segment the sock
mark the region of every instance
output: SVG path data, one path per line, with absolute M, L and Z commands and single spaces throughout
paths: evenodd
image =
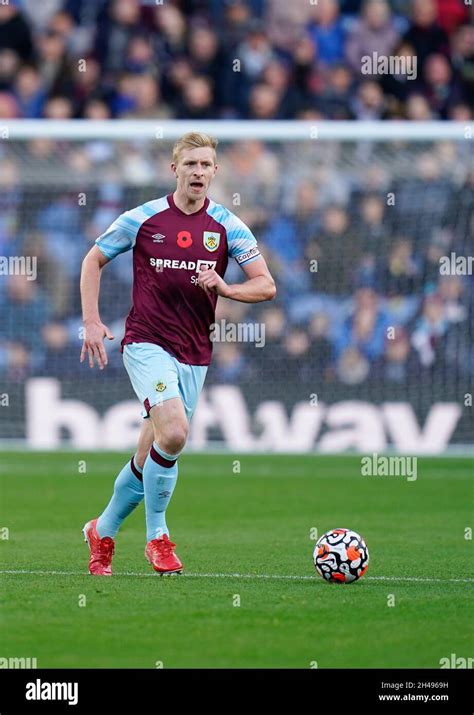
M 106 536 L 115 537 L 117 532 L 125 518 L 138 506 L 142 500 L 144 495 L 144 491 L 142 479 L 142 470 L 136 464 L 134 456 L 132 460 L 125 465 L 116 479 L 112 498 L 104 511 L 99 518 L 97 524 L 97 530 L 101 538 Z
M 147 531 L 147 542 L 169 533 L 166 522 L 166 509 L 169 503 L 177 481 L 178 474 L 177 455 L 170 455 L 166 453 L 154 442 L 144 465 L 143 474 L 143 482 L 145 497 L 146 527 Z

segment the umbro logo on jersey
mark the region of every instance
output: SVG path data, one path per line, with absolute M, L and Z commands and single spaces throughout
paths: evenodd
M 152 236 L 153 242 L 156 243 L 163 243 L 164 239 L 165 239 L 165 235 L 158 233 L 153 235 Z

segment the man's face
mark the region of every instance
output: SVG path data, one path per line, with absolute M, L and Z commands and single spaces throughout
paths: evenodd
M 215 153 L 213 149 L 209 147 L 189 149 L 183 149 L 180 153 L 177 164 L 172 163 L 171 167 L 177 178 L 177 190 L 187 198 L 192 201 L 198 200 L 206 196 L 210 184 L 217 171 L 217 166 L 215 160 Z

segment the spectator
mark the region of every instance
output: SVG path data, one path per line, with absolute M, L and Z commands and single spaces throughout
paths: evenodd
M 186 46 L 186 21 L 181 11 L 174 5 L 165 3 L 156 7 L 155 12 L 155 24 L 158 35 L 157 44 L 157 53 L 160 61 L 165 67 L 171 62 L 185 54 Z
M 140 5 L 139 0 L 111 0 L 108 18 L 99 25 L 95 43 L 95 53 L 106 71 L 121 71 L 124 67 L 124 60 L 127 48 L 133 35 L 140 31 Z
M 210 367 L 211 376 L 217 383 L 228 383 L 232 384 L 246 382 L 251 379 L 251 375 L 254 369 L 243 354 L 240 345 L 230 342 L 216 343 L 213 358 L 213 362 Z
M 440 275 L 440 260 L 449 253 L 452 240 L 452 236 L 450 232 L 438 230 L 432 234 L 433 235 L 428 245 L 424 256 L 423 265 L 423 284 L 429 292 L 435 291 Z
M 356 385 L 365 382 L 371 370 L 370 362 L 357 347 L 352 346 L 344 349 L 337 361 L 336 366 L 336 371 L 337 377 L 341 383 L 348 385 Z
M 111 118 L 111 112 L 110 108 L 106 102 L 102 100 L 98 99 L 89 99 L 83 107 L 82 112 L 82 116 L 84 119 L 97 120 L 107 120 Z
M 356 223 L 355 229 L 360 236 L 361 248 L 364 254 L 374 257 L 387 252 L 389 241 L 386 213 L 386 202 L 382 197 L 375 193 L 369 193 L 359 197 L 360 215 Z
M 171 117 L 171 111 L 168 106 L 161 101 L 160 94 L 159 85 L 152 74 L 142 74 L 134 78 L 133 83 L 133 109 L 121 115 L 123 118 L 132 119 L 167 119 Z
M 223 99 L 220 94 L 223 58 L 219 50 L 219 44 L 218 37 L 215 31 L 211 28 L 198 26 L 190 35 L 187 48 L 190 64 L 195 74 L 205 76 L 210 80 L 215 91 L 215 106 L 220 107 Z
M 14 383 L 23 384 L 31 371 L 32 356 L 22 343 L 17 343 L 13 342 L 3 343 L 0 335 L 0 372 L 9 383 Z
M 9 90 L 14 81 L 16 73 L 17 73 L 21 65 L 19 57 L 15 51 L 7 48 L 3 49 L 0 49 L 0 89 L 3 88 Z
M 364 288 L 357 290 L 354 301 L 354 310 L 337 331 L 334 341 L 334 345 L 336 356 L 341 357 L 348 348 L 354 348 L 369 361 L 373 362 L 383 354 L 384 344 L 388 322 L 383 312 L 380 308 L 377 296 L 371 289 Z
M 273 305 L 263 309 L 258 319 L 260 323 L 265 326 L 265 345 L 274 358 L 275 356 L 275 351 L 279 351 L 286 328 L 286 323 L 285 314 L 282 308 L 275 305 Z
M 79 114 L 83 112 L 85 104 L 91 100 L 101 100 L 107 103 L 110 109 L 109 113 L 111 116 L 111 107 L 114 94 L 110 87 L 103 87 L 101 79 L 101 67 L 97 60 L 91 57 L 87 57 L 82 62 L 78 62 L 73 71 L 73 81 L 74 87 L 71 96 Z
M 7 92 L 0 92 L 0 119 L 15 119 L 20 117 L 20 108 L 18 103 L 15 97 L 11 93 Z
M 213 115 L 213 99 L 214 97 L 211 82 L 206 76 L 192 76 L 185 84 L 179 112 L 183 119 L 210 119 Z
M 394 212 L 395 230 L 406 232 L 415 237 L 417 242 L 427 244 L 430 238 L 429 228 L 444 226 L 452 198 L 452 188 L 450 184 L 442 174 L 440 163 L 437 157 L 428 152 L 424 152 L 416 161 L 416 175 L 397 183 L 394 189 L 397 199 Z
M 308 327 L 308 333 L 311 339 L 310 352 L 310 364 L 317 366 L 325 377 L 329 377 L 329 369 L 332 357 L 332 346 L 329 338 L 330 334 L 330 325 L 329 316 L 323 312 L 318 312 L 312 317 Z
M 378 82 L 371 80 L 364 80 L 360 85 L 357 91 L 351 106 L 354 115 L 357 119 L 362 120 L 376 121 L 385 118 L 386 114 L 386 102 L 384 98 L 382 90 Z
M 76 341 L 71 341 L 68 330 L 64 324 L 57 322 L 48 322 L 43 326 L 41 334 L 44 346 L 44 351 L 41 357 L 41 362 L 38 367 L 42 376 L 66 377 L 68 374 L 68 365 L 77 360 L 78 346 L 80 343 L 78 335 Z
M 302 100 L 296 88 L 292 86 L 292 78 L 290 68 L 287 63 L 275 59 L 270 62 L 263 71 L 262 76 L 263 83 L 272 88 L 277 94 L 279 98 L 279 104 L 278 117 L 282 119 L 288 119 L 294 116 Z
M 246 38 L 237 48 L 237 57 L 240 58 L 242 67 L 242 74 L 247 81 L 252 84 L 258 79 L 265 68 L 275 55 L 270 42 L 264 30 L 263 24 L 259 21 L 255 20 L 249 26 L 248 34 Z
M 35 256 L 37 264 L 37 284 L 42 294 L 48 296 L 50 304 L 50 316 L 60 319 L 70 315 L 72 308 L 72 297 L 73 287 L 67 276 L 59 259 L 48 250 L 47 243 L 45 236 L 38 232 L 33 232 L 25 238 L 22 250 L 26 256 Z
M 313 100 L 316 93 L 321 91 L 323 86 L 322 80 L 316 71 L 316 61 L 317 53 L 311 38 L 306 34 L 300 40 L 292 55 L 293 69 L 293 79 L 295 88 L 299 95 L 307 103 L 308 108 L 314 104 Z
M 408 97 L 406 104 L 406 119 L 414 121 L 430 121 L 434 119 L 434 115 L 426 98 L 422 94 L 414 93 Z
M 66 46 L 69 55 L 79 59 L 81 57 L 90 50 L 87 34 L 77 27 L 72 15 L 64 11 L 58 11 L 51 19 L 48 25 L 49 31 L 56 33 L 64 39 Z
M 301 390 L 304 385 L 311 384 L 313 373 L 310 357 L 311 342 L 307 331 L 298 327 L 292 327 L 287 333 L 283 342 L 283 359 L 281 366 L 284 370 L 285 375 L 290 375 L 292 382 L 296 383 L 297 390 Z M 280 379 L 285 379 L 282 374 Z
M 73 73 L 72 64 L 67 55 L 65 38 L 62 35 L 52 30 L 48 30 L 41 35 L 38 42 L 39 66 L 44 88 L 50 94 L 71 94 L 73 83 Z
M 41 32 L 45 30 L 55 13 L 59 12 L 64 4 L 64 0 L 43 0 L 39 4 L 37 0 L 20 0 L 21 8 L 26 20 L 31 24 L 32 28 L 35 32 Z
M 16 98 L 22 117 L 30 119 L 41 117 L 46 95 L 41 81 L 41 77 L 37 69 L 32 65 L 25 64 L 19 71 L 15 80 L 14 89 Z
M 474 103 L 474 26 L 470 25 L 465 25 L 458 29 L 452 40 L 452 63 L 459 77 L 462 84 L 464 97 L 470 98 L 469 103 L 472 111 Z
M 42 345 L 41 329 L 50 317 L 51 309 L 48 299 L 39 288 L 36 282 L 25 275 L 11 275 L 8 280 L 7 291 L 1 303 L 1 309 L 2 319 L 0 327 L 0 341 L 23 345 L 31 353 L 35 353 L 35 356 L 39 355 Z
M 0 4 L 0 47 L 3 49 L 13 49 L 21 59 L 29 61 L 32 57 L 33 49 L 32 37 L 30 27 L 19 8 L 17 3 L 12 2 L 7 4 Z
M 243 0 L 234 0 L 222 4 L 221 0 L 215 0 L 220 11 L 223 5 L 222 31 L 220 35 L 223 47 L 233 49 L 245 39 L 252 16 L 249 4 Z
M 279 170 L 279 162 L 273 152 L 262 142 L 255 140 L 249 140 L 243 142 L 232 144 L 227 153 L 222 156 L 216 187 L 213 192 L 217 199 L 223 201 L 227 205 L 239 207 L 239 217 L 256 232 L 261 231 L 267 222 L 269 210 L 275 205 L 277 196 L 278 186 L 274 180 Z
M 308 181 L 300 184 L 296 191 L 296 200 L 293 208 L 285 214 L 277 215 L 269 225 L 267 231 L 264 235 L 264 242 L 291 270 L 304 260 L 304 244 L 317 237 L 320 226 L 320 220 L 318 214 L 318 200 L 314 185 Z
M 388 57 L 392 52 L 399 38 L 398 33 L 392 20 L 390 6 L 386 0 L 365 0 L 362 12 L 362 18 L 356 22 L 349 34 L 346 46 L 346 57 L 356 76 L 360 75 L 363 57 L 368 55 L 372 58 L 373 52 L 379 56 Z
M 446 32 L 441 28 L 437 22 L 437 8 L 434 0 L 412 0 L 412 22 L 411 26 L 404 36 L 404 40 L 413 46 L 418 60 L 418 72 L 422 74 L 427 57 L 431 54 L 436 53 L 449 54 L 449 44 Z
M 382 363 L 379 369 L 376 373 L 379 379 L 383 382 L 399 384 L 406 384 L 410 377 L 417 374 L 416 366 L 413 361 L 409 335 L 405 329 L 397 326 L 393 338 L 386 338 L 385 343 L 385 349 Z
M 443 119 L 447 118 L 449 108 L 455 104 L 463 100 L 461 89 L 457 80 L 454 76 L 448 60 L 444 55 L 438 54 L 432 54 L 427 58 L 424 69 L 424 77 L 425 87 L 424 94 L 432 110 L 438 116 Z
M 37 229 L 48 237 L 46 245 L 48 255 L 59 262 L 70 279 L 75 280 L 80 272 L 80 264 L 83 251 L 83 234 L 80 209 L 76 196 L 71 192 L 70 194 L 56 195 L 55 199 L 39 213 L 37 221 Z
M 468 311 L 465 303 L 467 302 L 464 289 L 465 285 L 461 276 L 454 275 L 452 276 L 442 276 L 439 281 L 439 288 L 438 293 L 444 305 L 446 319 L 451 323 L 460 323 L 466 320 L 468 316 Z
M 260 82 L 253 87 L 250 93 L 249 102 L 248 118 L 260 120 L 268 120 L 280 118 L 282 96 L 280 91 L 264 82 Z
M 342 64 L 335 64 L 329 70 L 326 76 L 326 82 L 325 86 L 318 94 L 317 103 L 324 116 L 332 119 L 347 120 L 352 118 L 351 105 L 350 101 L 353 78 L 351 73 L 348 67 Z
M 337 0 L 319 0 L 318 4 L 313 7 L 313 17 L 308 26 L 308 32 L 313 43 L 320 63 L 329 66 L 332 64 L 341 62 L 344 58 L 345 50 L 346 33 L 340 16 L 338 4 Z
M 186 85 L 193 77 L 193 71 L 189 59 L 184 56 L 178 58 L 167 66 L 164 72 L 162 85 L 163 91 L 163 97 L 166 102 L 173 107 L 175 116 L 179 111 L 180 99 Z
M 392 246 L 386 264 L 381 266 L 380 275 L 380 287 L 382 292 L 389 297 L 395 297 L 408 296 L 414 294 L 420 286 L 421 266 L 413 254 L 413 247 L 411 242 L 406 239 L 398 239 Z
M 408 72 L 403 71 L 392 74 L 386 74 L 381 77 L 381 85 L 385 94 L 389 99 L 393 108 L 401 117 L 403 113 L 403 105 L 408 99 L 414 88 L 416 77 L 412 78 Z M 415 61 L 417 62 L 414 48 L 406 39 L 402 39 L 393 49 L 393 55 L 404 60 L 407 67 Z M 416 73 L 418 76 L 418 67 L 416 62 Z M 398 67 L 403 68 L 401 60 Z M 393 102 L 396 102 L 395 107 Z
M 12 160 L 8 159 L 3 159 L 2 164 L 2 169 L 0 173 L 0 256 L 5 257 L 13 255 L 19 250 L 19 236 L 21 221 L 21 215 L 20 215 L 22 195 L 19 185 L 19 171 L 18 164 Z
M 412 344 L 418 356 L 420 364 L 424 367 L 431 367 L 435 361 L 440 347 L 441 341 L 447 330 L 448 325 L 442 300 L 440 296 L 435 294 L 427 297 L 424 302 L 422 313 L 415 327 L 412 337 Z
M 142 34 L 132 35 L 129 41 L 126 52 L 125 68 L 127 72 L 134 74 L 147 74 L 151 75 L 156 74 L 156 59 L 154 55 L 154 48 L 148 36 Z
M 360 256 L 361 250 L 360 241 L 351 229 L 349 217 L 345 209 L 338 206 L 329 206 L 323 212 L 321 232 L 308 242 L 305 254 L 310 266 L 315 264 L 316 270 L 309 272 L 314 292 L 335 295 L 339 295 L 346 290 L 343 286 L 352 285 L 354 277 L 354 267 Z M 338 272 L 333 271 L 333 266 L 338 264 Z
M 462 24 L 468 21 L 468 3 L 460 3 L 455 0 L 436 0 L 437 10 L 437 19 L 439 24 L 445 31 L 449 36 Z
M 74 115 L 74 109 L 71 101 L 67 96 L 53 96 L 44 104 L 43 115 L 46 119 L 57 120 L 64 120 L 71 119 Z
M 464 103 L 457 103 L 452 105 L 449 109 L 448 114 L 448 119 L 452 121 L 468 122 L 472 120 L 473 116 L 473 113 L 468 105 Z
M 265 4 L 265 24 L 269 38 L 274 46 L 280 51 L 284 53 L 292 53 L 297 47 L 303 36 L 305 27 L 309 21 L 312 11 L 311 3 L 292 3 L 285 0 L 268 0 Z

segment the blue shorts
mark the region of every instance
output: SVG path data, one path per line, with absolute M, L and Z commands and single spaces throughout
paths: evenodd
M 207 372 L 207 366 L 194 366 L 181 363 L 158 345 L 147 343 L 132 343 L 124 345 L 123 352 L 123 362 L 131 381 L 134 390 L 143 407 L 142 417 L 148 417 L 150 409 L 154 406 L 172 398 L 180 397 L 183 403 L 187 418 L 191 421 Z

